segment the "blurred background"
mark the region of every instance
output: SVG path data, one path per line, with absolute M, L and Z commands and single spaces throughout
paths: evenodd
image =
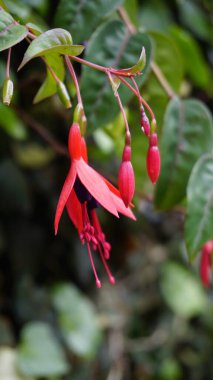
M 0 380 L 153 380 L 208 380 L 213 378 L 213 289 L 204 290 L 200 282 L 198 270 L 199 260 L 189 265 L 183 238 L 185 202 L 166 212 L 156 212 L 153 203 L 154 186 L 149 181 L 145 168 L 147 142 L 140 130 L 137 99 L 123 99 L 132 132 L 133 160 L 136 178 L 135 214 L 137 218 L 136 223 L 122 217 L 118 220 L 103 210 L 99 214 L 104 231 L 112 246 L 110 266 L 116 280 L 116 286 L 109 285 L 101 260 L 96 260 L 97 269 L 103 284 L 100 290 L 96 288 L 87 253 L 65 211 L 61 221 L 58 236 L 54 237 L 53 222 L 57 200 L 69 166 L 69 160 L 66 155 L 67 135 L 74 111 L 65 109 L 56 95 L 35 104 L 35 96 L 45 78 L 46 70 L 42 61 L 36 58 L 17 74 L 17 69 L 28 45 L 25 41 L 12 48 L 11 71 L 15 89 L 11 108 L 0 103 Z M 45 30 L 55 27 L 69 29 L 75 43 L 84 43 L 88 50 L 88 59 L 95 62 L 98 54 L 105 49 L 104 31 L 110 22 L 121 22 L 116 7 L 123 6 L 136 29 L 148 35 L 153 47 L 152 54 L 175 92 L 185 97 L 193 96 L 212 108 L 213 85 L 211 68 L 213 60 L 212 36 L 213 6 L 212 0 L 141 0 L 117 1 L 107 10 L 108 5 L 113 2 L 90 0 L 92 14 L 84 10 L 84 1 L 9 0 L 5 2 L 15 18 L 23 23 L 32 22 Z M 80 81 L 89 123 L 87 138 L 91 165 L 116 184 L 124 138 L 124 126 L 117 107 L 111 114 L 111 100 L 104 99 L 95 109 L 90 106 L 99 95 L 92 83 L 92 76 L 101 74 L 81 69 L 80 65 L 74 65 Z M 160 132 L 166 107 L 169 99 L 149 68 L 141 88 L 144 97 L 155 110 Z M 0 61 L 0 87 L 4 82 L 7 53 L 2 51 Z M 68 76 L 65 81 L 76 105 L 75 90 Z M 112 39 L 107 42 L 116 50 L 116 32 Z M 137 48 L 131 57 L 133 65 L 140 53 Z M 70 13 L 65 7 L 70 5 Z

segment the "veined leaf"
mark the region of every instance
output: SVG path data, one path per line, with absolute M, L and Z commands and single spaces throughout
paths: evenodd
M 50 72 L 48 68 L 47 69 L 47 76 L 45 80 L 38 91 L 33 101 L 35 104 L 53 95 L 57 92 L 57 84 L 55 80 Z M 64 80 L 65 72 L 63 60 L 64 59 L 57 54 L 49 54 L 45 57 L 47 62 L 51 67 L 59 79 L 62 81 Z
M 82 42 L 89 39 L 92 33 L 107 16 L 118 8 L 123 2 L 123 0 L 94 0 L 84 1 L 74 0 L 70 1 L 64 0 L 60 0 L 57 10 L 55 18 L 55 25 L 59 26 L 66 29 L 71 32 L 75 42 Z M 81 29 L 78 25 L 82 25 Z
M 15 45 L 21 41 L 27 36 L 28 32 L 27 28 L 25 26 L 17 24 L 16 22 L 10 14 L 5 11 L 1 6 L 0 9 L 0 51 L 6 50 L 7 49 Z
M 131 36 L 123 23 L 117 20 L 113 20 L 102 25 L 93 35 L 88 45 L 86 52 L 86 59 L 95 63 L 116 69 L 125 68 L 134 66 L 138 59 L 142 45 L 145 49 L 146 53 L 146 65 L 141 76 L 137 77 L 137 82 L 140 86 L 146 78 L 149 68 L 151 56 L 151 46 L 149 38 L 145 33 L 137 33 Z M 82 76 L 81 89 L 87 116 L 91 128 L 95 129 L 103 126 L 110 122 L 119 112 L 119 108 L 114 98 L 114 94 L 109 84 L 108 77 L 101 72 L 97 72 L 87 67 L 84 67 Z M 121 83 L 119 90 L 124 105 L 130 100 L 133 95 L 131 91 Z
M 212 152 L 213 140 L 213 124 L 211 116 L 208 110 L 202 102 L 193 99 L 181 100 L 175 97 L 169 104 L 165 115 L 163 129 L 161 144 L 161 154 L 162 158 L 161 173 L 156 187 L 155 202 L 158 209 L 168 209 L 172 207 L 182 200 L 186 194 L 186 188 L 189 177 L 194 164 L 204 152 Z
M 34 40 L 31 43 L 25 53 L 22 61 L 19 67 L 20 70 L 27 62 L 36 57 L 43 56 L 51 53 L 72 55 L 75 56 L 81 54 L 85 47 L 81 45 L 73 45 L 72 37 L 69 32 L 63 29 L 58 28 L 56 29 L 48 30 L 40 35 Z
M 213 239 L 213 154 L 207 154 L 200 158 L 200 160 L 195 165 L 191 174 L 187 189 L 187 212 L 185 226 L 185 238 L 189 256 L 191 260 L 196 256 L 204 243 Z

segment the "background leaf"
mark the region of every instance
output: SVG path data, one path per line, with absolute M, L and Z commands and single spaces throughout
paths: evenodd
M 208 152 L 212 151 L 213 141 L 213 125 L 212 118 L 208 110 L 203 103 L 194 99 L 181 100 L 175 97 L 169 104 L 165 116 L 161 144 L 161 155 L 162 157 L 161 172 L 156 188 L 155 201 L 156 206 L 160 209 L 167 209 L 173 206 L 179 202 L 185 197 L 187 184 L 190 173 L 194 164 L 204 152 Z
M 101 337 L 99 328 L 97 322 L 95 311 L 90 301 L 83 296 L 75 287 L 68 284 L 63 284 L 58 286 L 53 290 L 52 295 L 53 303 L 57 312 L 59 324 L 64 338 L 69 348 L 78 355 L 87 358 L 92 358 L 96 353 Z
M 17 25 L 16 26 L 15 21 L 11 15 L 3 10 L 4 9 L 0 8 L 0 32 L 1 36 L 0 41 L 0 51 L 6 50 L 7 49 L 15 45 L 20 42 L 27 36 L 28 32 L 27 28 L 25 26 L 21 25 Z
M 207 63 L 206 63 L 203 55 L 199 45 L 193 37 L 186 31 L 176 26 L 174 26 L 171 30 L 172 37 L 174 38 L 182 53 L 182 56 L 184 61 L 184 65 L 187 73 L 192 80 L 194 84 L 200 87 L 207 87 L 210 79 L 210 74 Z
M 190 177 L 187 189 L 187 212 L 185 224 L 185 237 L 189 256 L 192 260 L 196 256 L 204 243 L 213 238 L 213 228 L 212 230 L 213 222 L 213 155 L 206 155 L 201 157 L 194 167 Z
M 68 30 L 72 33 L 73 38 L 76 43 L 81 43 L 89 38 L 91 34 L 104 18 L 114 11 L 117 7 L 123 3 L 123 0 L 93 0 L 80 2 L 77 0 L 68 1 L 66 0 L 60 0 L 57 10 L 55 18 L 55 25 L 62 27 Z M 79 28 L 79 24 L 83 26 L 82 28 Z
M 174 262 L 169 262 L 164 265 L 162 269 L 161 284 L 161 288 L 164 298 L 166 302 L 173 311 L 178 315 L 185 318 L 190 318 L 204 312 L 206 306 L 206 298 L 205 293 L 201 285 L 198 280 L 190 271 L 183 267 L 179 264 Z
M 138 33 L 132 36 L 125 27 L 122 22 L 115 20 L 107 23 L 100 27 L 93 35 L 89 42 L 85 57 L 88 60 L 107 67 L 120 68 L 127 68 L 132 66 L 137 62 L 143 46 L 145 47 L 146 55 L 146 65 L 142 75 L 138 77 L 137 81 L 139 85 L 143 83 L 149 70 L 151 55 L 151 47 L 149 39 L 147 35 L 143 33 Z M 112 90 L 106 75 L 101 72 L 96 71 L 84 66 L 81 84 L 81 89 L 89 124 L 90 124 L 90 130 L 101 127 L 111 121 L 119 112 L 119 108 L 117 104 Z M 130 100 L 133 93 L 122 84 L 119 88 L 124 106 Z
M 69 369 L 64 353 L 60 345 L 56 339 L 49 325 L 43 322 L 33 322 L 26 324 L 21 333 L 21 342 L 18 351 L 18 355 L 17 364 L 20 371 L 22 373 L 29 376 L 44 377 L 57 376 L 66 374 Z
M 26 138 L 27 136 L 27 132 L 25 127 L 23 123 L 19 118 L 13 109 L 1 103 L 0 104 L 0 128 L 1 128 L 10 136 L 15 139 L 22 140 Z

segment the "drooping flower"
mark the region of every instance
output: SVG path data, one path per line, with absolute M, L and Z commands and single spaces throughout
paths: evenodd
M 205 287 L 209 287 L 210 285 L 210 275 L 212 267 L 211 257 L 213 253 L 213 241 L 211 240 L 210 240 L 203 245 L 201 253 L 200 268 L 200 275 L 202 282 Z
M 87 162 L 87 152 L 85 140 L 81 135 L 79 124 L 75 123 L 70 127 L 68 142 L 68 148 L 71 160 L 71 165 L 66 179 L 63 186 L 58 202 L 55 215 L 55 234 L 57 234 L 60 219 L 65 206 L 72 221 L 78 231 L 81 242 L 86 244 L 89 257 L 95 278 L 97 287 L 101 286 L 95 267 L 92 254 L 92 249 L 98 251 L 108 274 L 110 282 L 114 284 L 115 280 L 110 271 L 106 262 L 109 257 L 111 246 L 106 240 L 101 228 L 96 211 L 97 208 L 101 206 L 117 217 L 119 217 L 118 212 L 134 220 L 136 219 L 130 208 L 126 208 L 120 196 L 119 190 L 93 169 Z

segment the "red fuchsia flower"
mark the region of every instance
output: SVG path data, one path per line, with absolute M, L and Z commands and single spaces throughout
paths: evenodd
M 154 185 L 156 183 L 160 173 L 160 153 L 158 147 L 158 142 L 157 135 L 158 134 L 154 133 L 150 135 L 149 140 L 149 146 L 147 156 L 147 171 L 151 181 Z
M 128 207 L 130 204 L 132 200 L 134 194 L 135 188 L 135 184 L 134 171 L 131 162 L 131 149 L 130 145 L 126 145 L 124 148 L 123 152 L 122 161 L 119 171 L 118 176 L 118 185 L 120 192 L 121 197 L 126 207 Z
M 200 275 L 202 282 L 205 287 L 209 287 L 210 285 L 210 274 L 212 267 L 211 257 L 213 253 L 213 240 L 212 240 L 210 241 L 209 241 L 203 245 L 201 253 L 200 268 Z
M 98 277 L 95 267 L 92 254 L 92 250 L 98 250 L 108 275 L 110 281 L 113 285 L 115 281 L 106 262 L 109 258 L 111 248 L 110 244 L 106 241 L 105 236 L 101 228 L 96 211 L 99 206 L 101 206 L 114 215 L 119 217 L 118 212 L 134 220 L 135 216 L 130 209 L 125 207 L 120 196 L 120 192 L 109 182 L 105 178 L 99 174 L 91 167 L 87 164 L 87 150 L 85 141 L 81 134 L 79 125 L 75 123 L 70 128 L 68 143 L 68 148 L 71 160 L 71 165 L 67 177 L 65 181 L 59 198 L 55 215 L 55 234 L 57 234 L 60 219 L 65 206 L 66 206 L 69 216 L 78 231 L 81 242 L 86 244 L 89 257 L 95 278 L 97 287 L 101 288 L 101 283 Z

